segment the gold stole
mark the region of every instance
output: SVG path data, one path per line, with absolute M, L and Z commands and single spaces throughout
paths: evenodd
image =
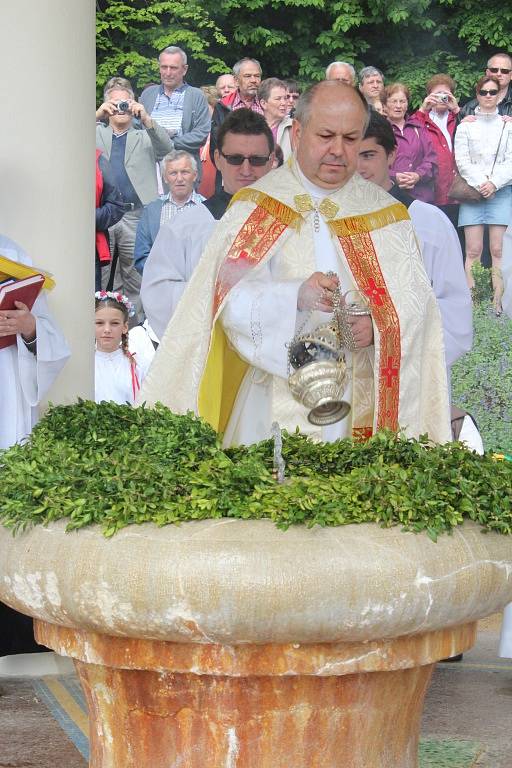
M 297 227 L 303 218 L 297 212 L 284 204 L 257 190 L 247 188 L 239 191 L 232 199 L 231 204 L 236 200 L 252 201 L 256 203 L 256 207 L 242 226 L 219 269 L 215 285 L 212 318 L 213 327 L 207 360 L 199 388 L 198 403 L 199 414 L 204 418 L 219 432 L 224 432 L 229 420 L 238 391 L 248 367 L 248 365 L 229 344 L 221 324 L 217 320 L 225 299 L 229 292 L 250 270 L 261 262 L 289 225 Z
M 225 299 L 229 292 L 254 266 L 258 265 L 289 226 L 298 227 L 302 221 L 301 214 L 279 201 L 257 190 L 246 188 L 237 193 L 232 199 L 256 202 L 256 207 L 242 226 L 218 271 L 214 295 L 210 347 L 199 389 L 198 405 L 199 413 L 219 432 L 223 432 L 227 426 L 238 391 L 248 366 L 230 345 L 220 324 L 217 320 Z M 409 218 L 407 210 L 402 204 L 398 203 L 370 214 L 329 221 L 328 226 L 339 241 L 359 289 L 369 297 L 374 321 L 379 331 L 381 343 L 381 352 L 379 366 L 378 406 L 377 429 L 387 427 L 396 431 L 398 427 L 398 412 L 401 352 L 399 318 L 386 286 L 370 234 L 371 230 Z M 353 436 L 363 440 L 371 436 L 373 429 L 371 425 L 354 423 Z
M 369 299 L 372 315 L 380 336 L 380 349 L 378 377 L 377 410 L 377 429 L 387 428 L 397 432 L 399 425 L 398 417 L 399 401 L 401 357 L 401 341 L 399 317 L 386 285 L 370 233 L 371 231 L 409 218 L 406 207 L 398 202 L 386 208 L 369 214 L 341 219 L 329 223 L 330 229 L 338 239 L 358 287 Z M 353 427 L 353 437 L 360 439 L 371 437 L 374 429 L 369 425 L 355 423 Z

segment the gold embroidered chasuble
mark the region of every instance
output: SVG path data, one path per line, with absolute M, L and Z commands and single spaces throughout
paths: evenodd
M 378 187 L 355 174 L 342 189 L 326 195 L 315 212 L 314 202 L 302 187 L 292 161 L 236 194 L 231 206 L 217 226 L 168 327 L 139 397 L 139 402 L 162 402 L 178 412 L 192 410 L 206 418 L 220 432 L 226 431 L 240 386 L 250 366 L 231 345 L 222 326 L 222 313 L 233 289 L 250 274 L 254 275 L 272 260 L 272 280 L 304 282 L 316 269 L 313 234 L 308 217 L 321 215 L 327 223 L 340 261 L 350 271 L 355 285 L 369 297 L 374 327 L 374 346 L 353 354 L 352 431 L 355 437 L 368 437 L 378 428 L 404 429 L 411 437 L 427 432 L 434 441 L 443 442 L 450 439 L 448 394 L 441 322 L 437 304 L 427 278 L 406 208 Z M 305 409 L 293 400 L 284 378 L 273 376 L 269 420 L 277 419 L 282 427 L 292 430 L 297 426 L 318 438 L 321 434 L 307 422 Z

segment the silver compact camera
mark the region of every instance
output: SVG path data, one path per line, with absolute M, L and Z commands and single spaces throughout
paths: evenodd
M 449 99 L 449 95 L 445 93 L 437 93 L 436 96 L 437 100 L 444 103 L 448 103 Z
M 116 107 L 117 112 L 121 114 L 129 112 L 129 102 L 125 100 L 124 100 L 117 102 Z

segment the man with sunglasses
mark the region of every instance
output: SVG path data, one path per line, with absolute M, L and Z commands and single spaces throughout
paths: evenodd
M 289 162 L 237 193 L 228 211 L 213 233 L 166 332 L 159 351 L 141 391 L 140 402 L 163 403 L 177 412 L 196 411 L 224 436 L 224 445 L 248 444 L 269 438 L 274 420 L 291 432 L 297 427 L 314 438 L 333 440 L 350 435 L 363 440 L 381 428 L 402 429 L 412 436 L 428 433 L 432 441 L 443 442 L 451 440 L 447 379 L 440 314 L 421 259 L 407 209 L 388 194 L 356 173 L 360 145 L 369 119 L 369 107 L 360 91 L 338 81 L 323 81 L 308 88 L 298 101 L 292 135 L 294 154 Z M 346 418 L 322 428 L 309 422 L 308 409 L 293 398 L 289 386 L 289 345 L 295 335 L 330 322 L 337 295 L 355 291 L 370 313 L 349 318 L 355 349 L 344 351 L 349 372 L 347 386 L 341 397 L 352 406 Z
M 247 109 L 239 109 L 229 114 L 219 129 L 215 163 L 222 177 L 222 188 L 211 197 L 161 226 L 146 262 L 142 278 L 141 297 L 145 312 L 156 335 L 161 338 L 200 258 L 207 241 L 217 222 L 224 214 L 234 194 L 242 188 L 253 184 L 271 169 L 274 156 L 274 142 L 272 132 L 262 115 Z
M 497 106 L 500 115 L 505 116 L 512 116 L 512 58 L 508 53 L 502 52 L 498 52 L 489 59 L 485 73 L 486 76 L 492 76 L 497 78 L 499 85 L 498 102 Z M 457 116 L 459 122 L 469 115 L 474 115 L 478 102 L 476 98 L 469 101 L 460 111 Z

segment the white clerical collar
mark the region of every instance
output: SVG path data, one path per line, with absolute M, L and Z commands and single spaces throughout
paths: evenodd
M 318 199 L 322 199 L 329 196 L 331 194 L 338 192 L 341 186 L 337 189 L 326 189 L 318 186 L 314 184 L 305 176 L 300 167 L 298 162 L 296 162 L 297 171 L 301 182 L 304 187 L 309 193 L 313 197 Z

